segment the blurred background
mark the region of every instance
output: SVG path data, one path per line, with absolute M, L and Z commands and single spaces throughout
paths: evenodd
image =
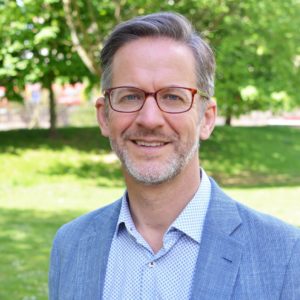
M 0 0 L 0 229 L 0 299 L 19 299 L 24 300 L 47 299 L 47 285 L 48 259 L 53 237 L 59 226 L 87 211 L 100 207 L 122 196 L 124 188 L 119 162 L 110 149 L 108 140 L 102 137 L 96 123 L 94 103 L 100 94 L 101 70 L 99 56 L 105 38 L 115 25 L 134 16 L 161 11 L 179 12 L 188 18 L 214 49 L 217 65 L 215 98 L 219 108 L 218 126 L 209 141 L 201 144 L 201 163 L 209 174 L 219 181 L 228 193 L 238 200 L 261 211 L 269 213 L 295 225 L 300 226 L 300 52 L 300 4 L 298 0 L 240 0 L 170 0 L 166 1 L 146 0 Z

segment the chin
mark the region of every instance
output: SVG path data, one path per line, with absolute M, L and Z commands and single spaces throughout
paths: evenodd
M 181 171 L 181 166 L 177 162 L 174 164 L 170 164 L 166 166 L 163 164 L 159 164 L 159 166 L 155 166 L 151 163 L 149 163 L 149 166 L 145 166 L 141 168 L 141 165 L 137 166 L 130 164 L 125 164 L 126 171 L 134 180 L 145 185 L 158 185 L 169 181 L 176 177 Z

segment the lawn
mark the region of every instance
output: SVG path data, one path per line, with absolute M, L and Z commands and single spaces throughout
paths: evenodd
M 94 127 L 70 128 L 59 129 L 56 139 L 49 139 L 46 130 L 22 130 L 6 132 L 0 132 L 0 248 L 0 300 L 20 300 L 47 299 L 47 282 L 48 258 L 53 236 L 59 226 L 85 212 L 106 204 L 121 196 L 124 189 L 119 163 L 110 151 L 108 141 L 101 136 L 99 130 Z M 201 145 L 201 161 L 208 173 L 218 180 L 228 193 L 248 205 L 277 216 L 300 227 L 299 195 L 300 191 L 300 130 L 296 128 L 273 127 L 241 128 L 217 127 L 211 140 Z

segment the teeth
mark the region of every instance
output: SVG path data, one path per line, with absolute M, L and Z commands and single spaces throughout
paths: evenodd
M 137 144 L 141 146 L 152 147 L 156 147 L 164 145 L 164 143 L 160 142 L 150 142 L 140 141 L 136 141 L 136 145 Z

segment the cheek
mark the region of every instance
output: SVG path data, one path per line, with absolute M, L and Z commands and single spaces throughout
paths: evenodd
M 181 114 L 183 115 L 174 115 L 168 120 L 169 125 L 172 129 L 174 131 L 183 139 L 192 139 L 199 138 L 200 134 L 201 121 L 199 117 L 199 114 L 195 112 L 195 113 L 187 115 Z
M 132 124 L 134 119 L 128 115 L 126 114 L 120 114 L 116 115 L 113 113 L 112 112 L 109 118 L 110 128 L 110 137 L 115 139 L 121 136 Z

